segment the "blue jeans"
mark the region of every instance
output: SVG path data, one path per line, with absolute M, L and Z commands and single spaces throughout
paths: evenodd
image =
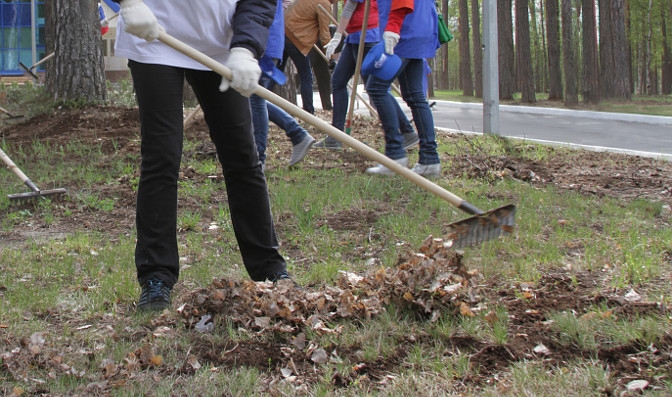
M 266 182 L 257 155 L 252 131 L 249 101 L 231 88 L 223 93 L 218 90 L 221 79 L 218 73 L 128 61 L 138 102 L 141 127 L 141 151 L 140 177 L 137 191 L 136 218 L 137 238 L 135 252 L 135 261 L 138 281 L 141 285 L 150 278 L 157 277 L 171 287 L 177 282 L 179 274 L 179 260 L 177 238 L 178 181 L 183 145 L 183 91 L 185 78 L 193 90 L 203 111 L 210 138 L 215 146 L 218 159 L 222 167 L 233 229 L 246 269 L 253 280 L 260 281 L 272 274 L 286 269 L 284 258 L 279 253 Z
M 275 105 L 256 95 L 250 96 L 250 106 L 252 114 L 252 121 L 254 132 L 255 142 L 260 163 L 265 163 L 266 156 L 265 153 L 267 147 L 269 126 L 268 122 L 269 120 L 285 131 L 294 146 L 307 137 L 307 132 L 298 123 L 294 117 Z M 263 73 L 259 81 L 259 85 L 263 87 L 267 87 L 272 79 Z
M 348 95 L 348 82 L 353 76 L 355 72 L 358 49 L 359 45 L 357 44 L 346 43 L 343 48 L 335 68 L 332 74 L 332 86 L 333 102 L 332 125 L 344 132 L 349 100 Z M 365 43 L 364 46 L 363 56 L 365 56 L 376 43 Z M 361 76 L 363 82 L 366 84 L 366 78 Z
M 422 59 L 413 59 L 403 58 L 401 68 L 397 78 L 399 82 L 403 100 L 410 107 L 420 140 L 419 163 L 425 165 L 436 164 L 440 163 L 437 147 L 433 118 L 423 87 L 424 64 Z M 406 156 L 403 146 L 403 139 L 400 133 L 399 117 L 400 107 L 397 101 L 389 91 L 390 83 L 381 80 L 372 75 L 367 81 L 367 91 L 375 105 L 382 123 L 385 137 L 385 155 L 392 159 L 398 159 Z
M 285 43 L 284 47 L 283 58 L 281 62 L 278 66 L 279 70 L 284 70 L 288 60 L 291 59 L 295 66 L 300 79 L 300 92 L 302 100 L 302 108 L 313 115 L 315 112 L 313 101 L 313 79 L 310 60 L 308 56 L 300 52 L 297 47 L 293 44 L 289 38 L 285 37 Z M 275 82 L 271 81 L 268 87 L 269 90 L 274 90 Z

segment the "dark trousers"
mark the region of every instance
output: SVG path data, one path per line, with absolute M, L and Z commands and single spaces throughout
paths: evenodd
M 201 107 L 223 171 L 232 223 L 244 264 L 251 278 L 257 281 L 286 268 L 284 259 L 278 251 L 278 243 L 270 209 L 270 202 L 265 178 L 258 159 L 252 128 L 249 100 L 232 89 L 222 93 L 218 89 L 222 77 L 211 71 L 201 71 L 129 61 L 139 108 L 141 127 L 141 161 L 137 200 L 136 219 L 137 239 L 135 257 L 138 280 L 141 285 L 149 278 L 158 277 L 171 287 L 177 282 L 179 273 L 179 258 L 177 244 L 177 186 L 183 146 L 183 85 L 185 77 L 192 88 Z

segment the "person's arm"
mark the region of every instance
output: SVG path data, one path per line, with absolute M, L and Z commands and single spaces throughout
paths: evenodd
M 400 38 L 401 27 L 405 16 L 412 12 L 414 8 L 413 0 L 393 0 L 386 27 L 385 27 L 383 35 L 383 40 L 385 44 L 385 52 L 390 55 L 394 54 L 394 49 Z
M 236 10 L 233 16 L 233 36 L 230 48 L 230 54 L 225 64 L 231 71 L 232 77 L 230 81 L 223 76 L 219 87 L 220 91 L 227 91 L 229 86 L 248 98 L 256 90 L 261 73 L 258 60 L 264 53 L 268 37 L 268 30 L 274 19 L 278 0 L 239 0 L 236 6 Z
M 154 14 L 142 0 L 113 0 L 120 4 L 120 14 L 124 21 L 124 30 L 128 33 L 144 39 L 150 41 L 157 39 L 160 32 L 165 30 L 160 26 Z
M 331 39 L 331 34 L 329 29 L 330 21 L 330 17 L 325 13 L 321 11 L 315 6 L 314 9 L 318 24 L 318 37 L 322 45 L 326 46 Z M 325 9 L 328 9 L 329 1 L 324 1 Z
M 327 45 L 325 49 L 327 58 L 330 59 L 333 55 L 342 38 L 344 32 L 358 4 L 357 0 L 348 0 L 344 6 L 338 26 L 334 35 Z

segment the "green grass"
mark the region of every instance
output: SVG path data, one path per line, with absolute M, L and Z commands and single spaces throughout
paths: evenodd
M 138 293 L 134 264 L 135 234 L 132 226 L 118 236 L 91 230 L 56 230 L 59 220 L 87 214 L 114 221 L 120 202 L 100 189 L 126 179 L 133 190 L 137 187 L 137 154 L 107 157 L 98 146 L 76 140 L 63 147 L 52 147 L 42 141 L 11 149 L 15 162 L 31 165 L 31 176 L 50 185 L 77 186 L 66 198 L 78 211 L 54 201 L 41 201 L 32 207 L 14 208 L 5 197 L 24 188 L 10 172 L 0 174 L 0 394 L 84 395 L 94 382 L 120 382 L 111 388 L 114 396 L 157 395 L 340 395 L 439 396 L 448 394 L 489 395 L 600 395 L 625 390 L 613 368 L 595 357 L 601 348 L 625 346 L 669 356 L 670 317 L 654 310 L 617 313 L 619 305 L 607 300 L 579 311 L 555 310 L 546 317 L 547 332 L 526 338 L 547 338 L 555 348 L 582 353 L 569 358 L 555 356 L 547 362 L 531 353 L 492 374 L 474 364 L 477 351 L 487 346 L 504 352 L 519 336 L 520 313 L 506 308 L 510 301 L 496 299 L 514 289 L 516 301 L 529 300 L 517 286 L 524 282 L 543 290 L 537 282 L 551 270 L 564 269 L 571 275 L 602 273 L 595 297 L 620 296 L 634 288 L 647 300 L 670 304 L 669 274 L 672 233 L 662 202 L 583 194 L 549 185 L 533 185 L 505 175 L 487 162 L 502 155 L 514 156 L 522 162 L 544 162 L 559 158 L 571 163 L 576 151 L 484 136 L 465 140 L 439 139 L 439 151 L 446 157 L 444 176 L 436 182 L 480 208 L 491 209 L 510 203 L 517 204 L 516 228 L 513 234 L 463 251 L 463 263 L 479 275 L 473 282 L 474 293 L 487 289 L 495 299 L 475 308 L 473 317 L 446 310 L 433 322 L 404 306 L 389 303 L 383 313 L 370 319 L 325 320 L 331 332 L 300 326 L 312 348 L 324 348 L 332 359 L 319 365 L 307 361 L 305 351 L 290 351 L 294 333 L 283 332 L 261 335 L 230 318 L 220 318 L 213 334 L 197 334 L 174 310 L 163 314 L 136 314 L 132 309 Z M 267 173 L 273 213 L 290 272 L 308 289 L 334 285 L 341 271 L 360 272 L 396 266 L 402 258 L 416 251 L 428 236 L 444 237 L 449 223 L 466 218 L 466 214 L 402 178 L 380 178 L 335 168 L 303 166 L 290 170 L 276 165 Z M 177 300 L 223 277 L 241 280 L 247 276 L 238 251 L 220 180 L 180 180 L 178 234 L 182 275 L 174 293 Z M 199 348 L 217 357 L 238 344 L 267 343 L 301 365 L 294 384 L 279 374 L 274 355 L 265 365 L 222 364 L 194 352 Z M 668 361 L 642 370 L 642 377 L 655 380 L 659 395 L 672 394 Z M 484 155 L 482 175 L 453 172 L 459 166 L 450 159 L 464 153 Z M 150 345 L 162 359 L 162 365 L 129 369 L 137 350 Z M 213 160 L 191 157 L 183 159 L 183 169 L 190 167 L 201 175 L 215 175 L 219 172 Z M 18 229 L 36 231 L 34 236 L 11 238 Z M 351 227 L 336 228 L 329 226 L 351 218 Z M 107 364 L 117 372 L 105 379 Z M 43 334 L 44 346 L 30 342 Z M 184 148 L 194 148 L 199 142 L 187 141 Z

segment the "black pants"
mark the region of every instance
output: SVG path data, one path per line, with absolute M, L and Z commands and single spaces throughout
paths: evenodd
M 285 261 L 278 251 L 278 244 L 271 213 L 266 181 L 258 159 L 252 128 L 249 100 L 232 89 L 222 93 L 218 89 L 222 77 L 211 71 L 201 71 L 129 61 L 138 102 L 141 126 L 141 163 L 136 215 L 137 241 L 135 255 L 138 280 L 141 285 L 149 278 L 158 277 L 172 287 L 177 281 L 179 273 L 179 258 L 177 244 L 177 186 L 183 146 L 183 85 L 185 77 L 199 101 L 223 170 L 232 222 L 237 241 L 246 269 L 253 280 L 259 281 L 272 274 L 286 269 Z

